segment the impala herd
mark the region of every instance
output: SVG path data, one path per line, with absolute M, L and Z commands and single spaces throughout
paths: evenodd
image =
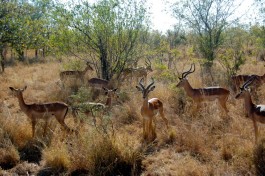
M 134 76 L 141 79 L 136 86 L 137 90 L 141 91 L 143 100 L 141 107 L 141 114 L 143 122 L 143 139 L 150 142 L 156 140 L 156 124 L 155 117 L 158 113 L 165 122 L 167 129 L 170 127 L 164 113 L 163 102 L 157 98 L 148 99 L 149 93 L 155 89 L 154 80 L 155 79 L 151 78 L 151 83 L 145 86 L 143 82 L 144 80 L 146 83 L 148 71 L 152 71 L 150 60 L 148 64 L 146 61 L 146 67 L 134 68 L 128 68 L 123 70 L 122 75 L 123 78 L 128 78 L 129 75 Z M 22 111 L 28 116 L 31 121 L 32 127 L 32 136 L 35 137 L 35 126 L 38 119 L 45 119 L 44 136 L 46 133 L 48 124 L 50 121 L 53 115 L 56 119 L 66 131 L 71 131 L 64 121 L 68 111 L 71 107 L 74 116 L 78 116 L 77 115 L 81 105 L 72 107 L 62 102 L 54 102 L 38 104 L 36 103 L 30 104 L 26 104 L 23 97 L 23 92 L 27 87 L 20 89 L 10 87 L 10 89 L 18 99 L 19 105 Z M 256 89 L 265 83 L 265 74 L 261 76 L 257 75 L 240 75 L 231 77 L 231 81 L 234 91 L 239 91 L 235 98 L 244 100 L 245 111 L 247 112 L 247 116 L 253 121 L 255 134 L 255 142 L 257 142 L 258 132 L 257 122 L 265 123 L 265 105 L 255 105 L 252 101 L 249 89 L 248 88 L 252 83 Z M 227 116 L 228 111 L 226 104 L 231 91 L 224 88 L 218 87 L 193 88 L 188 81 L 187 76 L 195 71 L 195 66 L 193 63 L 188 71 L 183 72 L 176 87 L 184 89 L 187 95 L 192 98 L 193 101 L 196 105 L 195 112 L 200 108 L 203 102 L 205 102 L 217 100 Z M 83 104 L 91 107 L 82 113 L 89 114 L 93 113 L 93 108 L 101 108 L 108 112 L 112 105 L 112 101 L 117 89 L 112 86 L 113 80 L 108 81 L 100 78 L 92 78 L 86 83 L 94 89 L 102 89 L 106 92 L 107 100 L 105 104 L 92 102 L 87 102 Z M 88 61 L 86 68 L 82 71 L 62 71 L 59 76 L 62 82 L 70 77 L 74 77 L 77 79 L 81 79 L 82 82 L 85 82 L 85 77 L 86 72 L 93 69 Z

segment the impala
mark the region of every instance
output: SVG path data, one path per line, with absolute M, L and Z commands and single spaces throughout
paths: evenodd
M 99 96 L 100 92 L 100 91 L 104 90 L 104 88 L 110 89 L 114 89 L 114 87 L 119 87 L 121 83 L 120 79 L 116 78 L 116 76 L 114 77 L 112 77 L 111 80 L 107 80 L 99 78 L 92 78 L 88 80 L 88 87 L 89 85 L 92 89 L 93 96 L 92 99 L 94 100 Z
M 88 85 L 93 88 L 98 89 L 103 89 L 103 87 L 108 88 L 111 86 L 110 83 L 110 81 L 104 79 L 98 78 L 92 78 L 88 80 Z
M 93 123 L 96 124 L 96 120 L 95 117 L 94 112 L 101 111 L 109 111 L 109 110 L 112 106 L 112 99 L 116 97 L 118 97 L 117 92 L 116 94 L 117 88 L 113 89 L 110 89 L 103 87 L 104 92 L 105 90 L 105 94 L 107 97 L 107 99 L 105 104 L 92 102 L 88 102 L 82 103 L 78 105 L 73 107 L 73 115 L 76 119 L 79 110 L 81 110 L 87 117 L 90 113 L 93 117 Z M 81 119 L 81 123 L 83 122 Z
M 148 62 L 146 61 L 145 60 L 146 67 L 131 68 L 127 68 L 123 69 L 122 73 L 121 74 L 122 79 L 125 79 L 129 77 L 129 76 L 134 77 L 137 79 L 140 78 L 144 77 L 146 81 L 148 72 L 152 72 L 153 71 L 151 66 L 151 62 L 148 58 Z
M 93 71 L 93 69 L 89 62 L 86 63 L 86 68 L 82 71 L 64 71 L 60 72 L 60 80 L 63 81 L 67 78 L 70 77 L 75 77 L 77 79 L 81 79 L 81 80 L 84 84 L 84 77 L 87 71 L 89 70 Z
M 252 101 L 250 93 L 248 89 L 248 86 L 255 80 L 255 76 L 252 76 L 249 80 L 244 83 L 242 87 L 240 87 L 240 91 L 236 96 L 235 98 L 238 99 L 243 99 L 244 101 L 244 103 L 245 109 L 248 115 L 248 117 L 252 119 L 254 127 L 255 139 L 255 143 L 257 143 L 258 133 L 258 129 L 257 122 L 263 123 L 264 125 L 265 121 L 265 105 L 255 105 Z
M 163 103 L 157 98 L 153 98 L 148 100 L 148 94 L 155 89 L 154 82 L 153 78 L 152 77 L 152 82 L 147 86 L 146 87 L 142 84 L 143 78 L 139 81 L 139 87 L 137 84 L 136 89 L 137 87 L 138 91 L 141 91 L 143 96 L 143 102 L 141 108 L 141 114 L 143 118 L 143 136 L 144 140 L 153 141 L 156 137 L 156 126 L 155 117 L 158 113 L 158 111 L 160 115 L 166 124 L 168 130 L 168 121 L 164 114 Z M 153 122 L 154 120 L 154 125 L 152 124 Z
M 240 75 L 232 76 L 231 79 L 234 92 L 235 91 L 239 90 L 240 86 L 241 85 L 247 81 L 252 77 L 256 78 L 254 79 L 252 84 L 253 84 L 254 91 L 256 91 L 264 82 L 265 84 L 265 74 L 261 76 L 257 75 Z
M 35 103 L 31 104 L 26 104 L 23 97 L 23 91 L 26 90 L 27 86 L 26 86 L 22 89 L 18 89 L 11 87 L 9 87 L 10 89 L 18 99 L 19 105 L 22 111 L 30 118 L 32 126 L 32 135 L 34 138 L 35 134 L 35 127 L 37 120 L 42 119 L 46 120 L 45 121 L 44 134 L 42 135 L 45 135 L 47 130 L 48 122 L 50 122 L 52 116 L 55 116 L 56 120 L 63 126 L 63 128 L 70 132 L 70 128 L 66 125 L 64 121 L 68 111 L 68 105 L 62 102 L 57 102 L 38 104 Z
M 197 105 L 195 110 L 197 110 L 201 107 L 201 103 L 204 101 L 213 101 L 217 99 L 219 103 L 222 107 L 226 114 L 228 113 L 228 108 L 227 110 L 226 104 L 230 91 L 226 89 L 218 87 L 211 87 L 201 88 L 195 89 L 191 86 L 186 77 L 191 73 L 193 73 L 195 70 L 195 66 L 196 65 L 192 64 L 190 69 L 182 74 L 180 81 L 177 85 L 177 87 L 183 87 L 189 97 L 191 97 L 196 104 Z M 193 71 L 192 69 L 193 67 Z

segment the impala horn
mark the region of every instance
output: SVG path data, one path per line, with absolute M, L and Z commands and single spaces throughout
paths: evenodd
M 193 64 L 195 63 L 191 64 L 191 66 L 189 70 L 183 73 L 182 74 L 182 78 L 186 78 L 187 74 L 188 76 L 189 74 L 194 72 L 195 70 L 195 64 Z M 193 71 L 192 69 L 193 67 Z

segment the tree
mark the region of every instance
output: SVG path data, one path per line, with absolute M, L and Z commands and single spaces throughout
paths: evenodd
M 30 41 L 28 47 L 35 49 L 35 58 L 38 58 L 38 49 L 42 49 L 42 56 L 45 57 L 45 53 L 48 45 L 49 45 L 50 41 L 50 35 L 54 29 L 53 30 L 52 18 L 52 14 L 54 5 L 52 1 L 50 0 L 35 0 L 30 2 L 33 7 L 33 9 L 31 13 L 30 12 L 30 17 L 31 25 L 30 25 L 28 30 L 29 36 Z
M 146 15 L 146 10 L 144 6 L 144 1 L 131 0 L 127 1 L 123 0 L 101 0 L 94 4 L 90 4 L 86 1 L 80 2 L 73 7 L 66 9 L 60 9 L 60 12 L 64 20 L 64 21 L 59 20 L 70 28 L 76 35 L 73 42 L 80 42 L 76 45 L 75 50 L 71 49 L 71 52 L 82 52 L 89 53 L 91 51 L 99 57 L 99 62 L 101 74 L 101 77 L 108 80 L 112 78 L 115 73 L 120 73 L 128 61 L 133 58 L 134 49 L 136 48 L 139 37 L 139 32 L 143 29 Z
M 250 36 L 247 31 L 240 27 L 233 27 L 235 28 L 230 28 L 224 31 L 225 43 L 220 47 L 219 52 L 217 52 L 218 59 L 219 63 L 223 66 L 225 70 L 225 74 L 227 78 L 227 83 L 231 80 L 231 76 L 235 76 L 241 65 L 245 63 L 247 53 L 246 55 L 244 52 L 244 47 L 250 39 Z
M 236 22 L 237 18 L 233 18 L 233 14 L 234 14 L 239 5 L 235 5 L 233 0 L 203 0 L 205 1 L 197 0 L 181 0 L 173 5 L 173 13 L 176 18 L 183 21 L 185 26 L 191 30 L 196 36 L 194 43 L 204 59 L 203 65 L 207 72 L 209 72 L 214 60 L 216 56 L 216 51 L 221 44 L 222 44 L 224 39 L 222 35 L 223 32 L 226 28 L 229 25 L 233 22 Z
M 264 24 L 265 20 L 264 16 L 265 18 L 265 4 L 263 0 L 255 0 L 255 4 L 257 9 L 259 9 L 259 13 L 260 11 L 259 15 L 261 18 L 260 22 Z
M 170 69 L 174 58 L 174 55 L 177 55 L 178 52 L 176 48 L 177 46 L 178 45 L 179 45 L 185 42 L 186 38 L 185 40 L 185 35 L 181 29 L 180 27 L 175 26 L 174 30 L 168 30 L 167 33 L 167 40 L 169 44 L 168 59 L 169 59 L 168 62 L 168 69 Z
M 5 64 L 5 56 L 4 51 L 5 53 L 6 48 L 10 42 L 14 41 L 13 36 L 13 32 L 16 27 L 15 28 L 13 17 L 15 13 L 16 9 L 16 4 L 13 3 L 9 1 L 1 1 L 0 12 L 0 56 L 1 66 L 2 72 L 4 72 Z
M 3 53 L 5 53 L 7 47 L 10 46 L 15 49 L 19 56 L 19 60 L 24 61 L 24 50 L 30 48 L 35 48 L 43 45 L 47 42 L 47 38 L 46 31 L 44 26 L 50 23 L 45 19 L 47 19 L 44 14 L 46 14 L 45 7 L 48 7 L 49 0 L 42 0 L 28 1 L 24 1 L 1 1 L 0 12 L 0 50 L 1 56 L 0 56 L 2 71 L 3 73 L 5 67 L 4 63 L 5 58 Z

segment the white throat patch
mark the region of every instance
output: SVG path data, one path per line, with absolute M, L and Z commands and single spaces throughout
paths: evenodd
M 257 105 L 257 108 L 260 108 L 260 112 L 265 112 L 265 105 Z

